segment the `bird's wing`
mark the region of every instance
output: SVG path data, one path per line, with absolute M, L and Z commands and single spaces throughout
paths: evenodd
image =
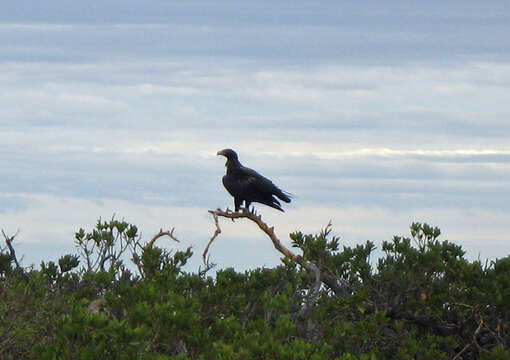
M 238 195 L 245 194 L 248 192 L 257 191 L 257 177 L 251 169 L 243 168 L 237 168 L 230 171 L 227 175 L 223 177 L 223 184 L 232 195 Z
M 272 182 L 272 181 L 256 172 L 257 171 L 247 168 L 243 168 L 246 175 L 246 186 L 250 187 L 260 193 L 269 194 L 274 195 L 280 199 L 285 202 L 291 202 L 292 195 L 282 190 Z
M 252 189 L 262 193 L 273 193 L 279 189 L 274 185 L 272 181 L 263 176 L 254 170 L 249 168 L 244 167 L 240 169 L 241 176 L 240 177 L 240 181 L 245 188 L 252 188 Z
M 246 198 L 258 198 L 263 194 L 273 194 L 281 198 L 287 202 L 291 200 L 275 185 L 274 185 L 272 181 L 259 174 L 259 173 L 252 169 L 244 167 L 240 167 L 231 170 L 227 175 L 223 177 L 223 183 L 226 189 L 234 196 L 240 196 Z

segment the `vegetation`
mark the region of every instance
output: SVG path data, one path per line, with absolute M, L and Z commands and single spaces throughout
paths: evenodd
M 510 256 L 485 264 L 467 261 L 460 246 L 438 239 L 441 231 L 426 224 L 411 224 L 411 237 L 396 237 L 380 246 L 385 254 L 378 259 L 370 259 L 376 245 L 370 242 L 354 247 L 342 247 L 329 226 L 318 234 L 306 235 L 298 232 L 290 235 L 293 247 L 300 252 L 299 263 L 286 255 L 274 269 L 260 268 L 241 273 L 232 269 L 218 270 L 214 276 L 206 269 L 195 273 L 183 271 L 183 267 L 193 254 L 191 250 L 171 252 L 155 245 L 158 236 L 172 234 L 162 232 L 143 246 L 136 226 L 114 219 L 99 222 L 91 231 L 79 230 L 76 234 L 77 254 L 63 255 L 58 262 L 42 262 L 39 270 L 21 267 L 16 258 L 13 245 L 15 239 L 4 234 L 6 247 L 0 247 L 0 359 L 7 359 L 333 359 L 340 360 L 409 359 L 510 359 Z

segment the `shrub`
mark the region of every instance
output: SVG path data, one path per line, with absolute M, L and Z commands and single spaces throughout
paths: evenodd
M 371 258 L 375 245 L 370 242 L 352 247 L 340 246 L 340 239 L 332 236 L 330 225 L 318 234 L 306 235 L 299 232 L 291 234 L 292 246 L 301 251 L 303 260 L 316 265 L 319 276 L 287 258 L 273 269 L 259 268 L 241 273 L 231 269 L 218 270 L 213 278 L 202 272 L 186 272 L 184 267 L 193 254 L 191 249 L 173 252 L 156 246 L 154 240 L 142 245 L 136 226 L 113 219 L 108 222 L 100 221 L 90 233 L 80 228 L 75 237 L 79 255 L 63 255 L 57 263 L 42 262 L 39 270 L 17 268 L 7 247 L 0 250 L 0 359 L 325 359 L 348 360 L 399 359 L 510 359 L 510 258 L 506 257 L 484 265 L 466 260 L 460 246 L 439 239 L 440 230 L 418 222 L 411 225 L 411 237 L 396 237 L 382 244 L 383 256 L 376 260 Z M 334 280 L 324 283 L 323 276 Z

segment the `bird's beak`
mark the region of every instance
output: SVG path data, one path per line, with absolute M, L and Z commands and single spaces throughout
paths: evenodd
M 221 150 L 217 152 L 217 156 L 222 155 L 224 155 L 224 152 Z

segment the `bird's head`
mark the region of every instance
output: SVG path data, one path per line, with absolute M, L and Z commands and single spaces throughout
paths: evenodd
M 229 160 L 233 160 L 238 158 L 237 155 L 237 154 L 234 150 L 230 149 L 224 149 L 217 152 L 217 155 L 221 155 L 226 157 Z
M 221 155 L 226 157 L 227 159 L 226 167 L 229 163 L 233 164 L 234 163 L 238 163 L 238 158 L 237 154 L 234 150 L 230 149 L 224 149 L 217 152 L 217 155 Z

